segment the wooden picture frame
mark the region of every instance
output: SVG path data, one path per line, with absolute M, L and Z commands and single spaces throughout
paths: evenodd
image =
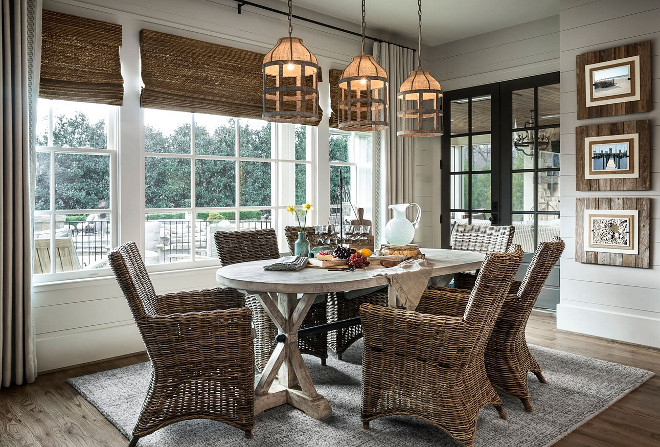
M 637 43 L 578 55 L 576 59 L 577 93 L 577 119 L 584 119 L 652 111 L 652 54 L 651 41 Z
M 651 190 L 651 120 L 642 120 L 576 127 L 576 191 L 634 191 Z
M 576 262 L 595 264 L 641 268 L 650 268 L 650 214 L 651 198 L 577 198 L 576 203 L 576 224 L 575 257 Z

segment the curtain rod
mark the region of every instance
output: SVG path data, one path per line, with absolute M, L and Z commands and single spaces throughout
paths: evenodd
M 299 20 L 317 25 L 345 33 L 356 36 L 361 37 L 360 33 L 352 31 L 339 27 L 327 24 L 311 19 L 306 18 L 298 15 L 292 14 L 292 17 Z M 282 15 L 288 16 L 288 12 L 283 11 L 249 1 L 243 0 L 235 0 L 238 4 L 238 14 L 242 14 L 242 7 L 246 5 L 276 13 Z M 378 42 L 381 42 L 396 45 L 416 52 L 416 49 L 378 38 L 365 35 L 365 38 Z

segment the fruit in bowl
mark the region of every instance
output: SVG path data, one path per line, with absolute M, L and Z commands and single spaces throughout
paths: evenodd
M 321 251 L 317 254 L 316 258 L 320 261 L 328 261 L 333 259 L 333 255 L 330 252 L 326 251 Z
M 334 257 L 340 259 L 349 259 L 352 253 L 355 253 L 354 249 L 351 253 L 351 248 L 340 245 L 339 245 L 334 249 L 333 253 Z
M 355 268 L 361 268 L 365 267 L 369 265 L 369 262 L 366 256 L 364 256 L 360 253 L 355 253 L 350 256 L 348 263 L 349 265 Z

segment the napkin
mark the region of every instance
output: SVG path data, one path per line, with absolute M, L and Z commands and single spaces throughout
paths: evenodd
M 410 259 L 400 263 L 396 267 L 367 270 L 372 276 L 385 276 L 390 286 L 393 287 L 397 294 L 400 302 L 405 306 L 407 310 L 415 310 L 427 286 L 432 273 L 432 268 L 429 262 L 425 259 Z

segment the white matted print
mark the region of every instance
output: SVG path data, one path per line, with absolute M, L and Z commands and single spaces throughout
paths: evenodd
M 611 135 L 585 138 L 584 152 L 585 160 L 585 179 L 591 179 L 614 178 L 639 178 L 639 134 L 625 134 L 621 135 Z
M 585 69 L 586 107 L 592 107 L 601 105 L 640 100 L 640 60 L 639 55 L 615 60 L 586 65 Z
M 624 254 L 638 254 L 639 232 L 638 210 L 605 210 L 589 209 L 584 211 L 584 231 L 585 251 L 617 253 Z

